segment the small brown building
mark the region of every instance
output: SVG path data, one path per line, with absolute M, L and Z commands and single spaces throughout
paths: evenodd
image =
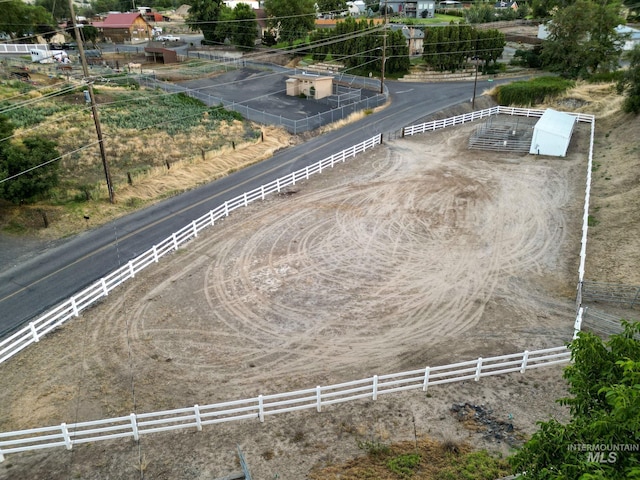
M 102 34 L 106 41 L 110 41 L 114 43 L 140 43 L 148 41 L 152 35 L 152 27 L 143 17 L 139 12 L 134 13 L 124 13 L 110 14 L 101 22 L 94 22 L 93 26 L 97 28 Z
M 315 99 L 320 99 L 329 96 L 333 93 L 333 77 L 329 76 L 323 76 L 315 74 L 300 74 L 298 75 L 293 75 L 286 80 L 286 94 L 290 96 L 298 96 L 302 94 Z

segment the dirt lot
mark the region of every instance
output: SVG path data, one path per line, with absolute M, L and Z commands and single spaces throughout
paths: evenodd
M 225 401 L 328 384 L 474 358 L 561 345 L 571 338 L 588 142 L 588 127 L 577 128 L 567 159 L 468 151 L 467 139 L 475 124 L 391 142 L 277 196 L 238 212 L 182 250 L 142 274 L 99 305 L 0 368 L 3 386 L 0 396 L 0 431 L 5 431 Z M 465 441 L 506 453 L 510 443 L 464 428 L 449 411 L 453 403 L 485 404 L 497 420 L 513 422 L 516 439 L 535 430 L 535 421 L 554 416 L 565 419 L 566 412 L 551 400 L 565 394 L 560 367 L 433 388 L 428 393 L 410 392 L 336 406 L 320 414 L 305 412 L 211 427 L 202 430 L 144 436 L 139 443 L 123 440 L 9 456 L 0 466 L 0 478 L 23 479 L 102 478 L 211 479 L 237 471 L 236 445 L 241 445 L 255 479 L 302 479 L 314 468 L 360 455 L 358 441 L 398 441 L 429 435 L 439 439 Z M 594 191 L 594 202 L 602 202 L 601 221 L 617 223 L 609 208 L 612 192 Z M 637 265 L 637 253 L 627 258 L 629 272 Z M 607 279 L 626 277 L 620 268 Z

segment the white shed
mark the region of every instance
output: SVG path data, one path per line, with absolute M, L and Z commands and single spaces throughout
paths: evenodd
M 531 154 L 555 156 L 565 157 L 577 118 L 577 117 L 551 109 L 547 109 L 535 125 L 530 150 Z

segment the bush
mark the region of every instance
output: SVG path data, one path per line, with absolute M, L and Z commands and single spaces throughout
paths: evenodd
M 574 86 L 574 82 L 558 77 L 541 77 L 527 81 L 520 81 L 498 87 L 497 98 L 498 103 L 502 105 L 534 106 L 545 101 L 545 100 L 559 95 Z
M 541 52 L 541 46 L 535 46 L 532 50 L 516 50 L 514 57 L 511 63 L 515 65 L 531 68 L 540 68 L 542 64 L 540 56 Z
M 391 471 L 404 478 L 408 478 L 412 476 L 415 470 L 420 464 L 421 459 L 420 455 L 416 454 L 408 454 L 396 457 L 388 461 L 387 464 L 388 467 Z

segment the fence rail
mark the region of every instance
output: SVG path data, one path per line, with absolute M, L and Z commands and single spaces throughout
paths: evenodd
M 427 391 L 429 387 L 468 380 L 478 381 L 484 377 L 516 372 L 524 373 L 528 370 L 566 363 L 571 360 L 571 353 L 565 346 L 477 359 L 451 364 L 391 374 L 377 375 L 364 379 L 277 394 L 261 395 L 247 399 L 154 412 L 138 414 L 134 413 L 114 418 L 70 424 L 64 423 L 54 426 L 0 433 L 0 461 L 4 461 L 7 454 L 59 447 L 64 447 L 68 450 L 79 444 L 123 438 L 130 438 L 137 441 L 143 435 L 173 430 L 194 429 L 201 431 L 203 427 L 220 423 L 243 420 L 258 420 L 263 423 L 267 416 L 302 410 L 314 410 L 321 412 L 322 408 L 330 405 L 364 399 L 375 401 L 380 395 L 413 390 Z
M 566 112 L 570 115 L 575 116 L 578 122 L 587 123 L 591 125 L 590 141 L 589 146 L 583 215 L 581 245 L 576 298 L 576 318 L 574 324 L 574 339 L 581 329 L 582 317 L 583 289 L 586 255 L 591 179 L 595 130 L 595 119 L 594 115 Z M 436 120 L 402 128 L 402 136 L 419 134 L 469 122 L 499 114 L 533 117 L 541 117 L 545 110 L 497 106 L 440 120 Z
M 612 335 L 622 333 L 624 329 L 621 319 L 621 316 L 609 313 L 590 307 L 586 307 L 583 312 L 581 328 L 590 330 L 605 335 Z M 634 321 L 634 319 L 626 317 L 626 320 L 630 321 Z
M 108 419 L 0 433 L 0 462 L 6 454 L 63 446 L 68 449 L 78 444 L 118 438 L 132 438 L 137 441 L 141 435 L 157 432 L 191 428 L 202 430 L 203 426 L 246 419 L 257 419 L 263 423 L 266 416 L 306 409 L 316 409 L 319 413 L 324 406 L 361 399 L 376 400 L 379 395 L 418 389 L 425 391 L 431 386 L 468 380 L 478 380 L 483 377 L 516 372 L 570 362 L 570 352 L 565 346 L 493 357 L 393 374 L 374 376 L 366 379 L 278 394 L 262 395 L 249 399 L 149 413 L 135 414 Z M 230 200 L 184 227 L 162 242 L 61 304 L 7 339 L 0 342 L 0 363 L 6 360 L 103 297 L 119 285 L 166 254 L 177 250 L 179 246 L 197 236 L 200 231 L 234 210 L 297 182 L 382 143 L 382 135 L 378 135 L 348 149 Z M 461 124 L 497 114 L 518 115 L 538 117 L 545 111 L 505 107 L 493 108 L 404 128 L 401 136 L 417 134 Z M 584 311 L 581 305 L 586 249 L 587 224 L 594 137 L 594 116 L 577 114 L 578 121 L 591 123 L 591 135 L 583 220 L 583 232 L 580 258 L 576 321 L 574 327 L 574 338 L 581 325 Z
M 316 129 L 345 118 L 355 112 L 372 109 L 383 105 L 387 99 L 387 94 L 378 93 L 345 103 L 340 102 L 329 110 L 299 119 L 292 119 L 270 113 L 263 110 L 254 109 L 243 103 L 232 101 L 200 91 L 177 85 L 159 81 L 152 75 L 142 75 L 138 77 L 140 84 L 148 87 L 157 88 L 170 92 L 182 92 L 189 96 L 196 98 L 211 106 L 221 105 L 225 108 L 239 113 L 246 118 L 259 123 L 281 126 L 291 133 L 296 134 Z M 363 89 L 380 88 L 378 80 L 362 78 L 344 74 L 336 74 L 333 79 L 340 85 Z M 234 62 L 222 62 L 220 68 L 228 68 Z M 292 74 L 298 73 L 298 70 L 291 70 Z
M 632 308 L 636 307 L 640 307 L 640 286 L 627 285 L 588 281 L 584 281 L 582 287 L 582 297 L 584 302 L 600 302 L 618 304 L 623 306 Z
M 136 274 L 148 266 L 158 262 L 161 257 L 176 250 L 182 245 L 194 238 L 204 229 L 214 225 L 216 221 L 227 216 L 234 210 L 248 205 L 256 200 L 264 200 L 266 196 L 308 178 L 378 145 L 382 142 L 382 135 L 377 135 L 371 138 L 304 168 L 291 173 L 229 200 L 188 224 L 148 250 L 74 295 L 66 301 L 55 307 L 13 334 L 0 342 L 0 363 L 5 361 L 70 319 L 78 316 L 82 311 L 108 295 L 111 291 L 129 279 L 134 278 Z

